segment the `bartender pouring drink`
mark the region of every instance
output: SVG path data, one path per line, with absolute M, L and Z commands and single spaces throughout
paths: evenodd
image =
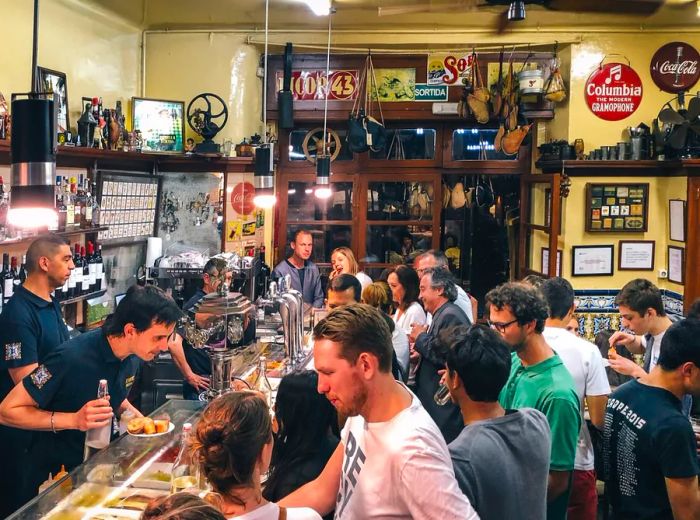
M 23 469 L 23 498 L 29 499 L 37 493 L 39 485 L 46 479 L 49 473 L 55 474 L 63 464 L 70 471 L 82 462 L 86 431 L 112 424 L 113 416 L 130 409 L 136 416 L 142 416 L 126 399 L 141 360 L 149 361 L 168 348 L 168 338 L 172 335 L 176 323 L 182 314 L 173 300 L 155 286 L 132 286 L 103 326 L 64 343 L 47 356 L 21 383 L 16 385 L 0 405 L 0 424 L 27 430 L 33 430 L 31 443 Z M 108 380 L 109 399 L 95 399 L 100 379 Z
M 70 338 L 58 301 L 51 296 L 52 291 L 63 285 L 69 277 L 74 266 L 70 248 L 64 238 L 49 234 L 35 239 L 28 248 L 26 258 L 27 278 L 23 284 L 14 287 L 14 292 L 0 317 L 0 402 L 4 399 L 18 382 L 37 367 L 50 352 Z M 30 439 L 25 431 L 0 425 L 0 458 L 4 468 L 0 475 L 0 518 L 4 518 L 22 505 L 17 478 L 25 464 L 24 460 Z

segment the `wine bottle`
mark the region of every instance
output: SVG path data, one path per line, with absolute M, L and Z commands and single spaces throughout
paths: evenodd
M 83 271 L 82 258 L 80 254 L 80 245 L 76 243 L 74 247 L 74 251 L 73 262 L 75 266 L 73 270 L 74 276 L 74 293 L 69 297 L 76 297 L 82 295 L 82 277 Z
M 98 245 L 97 250 L 94 255 L 93 260 L 95 264 L 95 275 L 96 283 L 95 290 L 98 291 L 102 290 L 103 286 L 104 272 L 104 265 L 102 256 L 101 252 L 102 248 L 102 245 Z
M 96 269 L 97 265 L 95 259 L 94 247 L 92 242 L 88 241 L 86 263 L 87 261 L 89 276 L 89 284 L 90 292 L 94 292 L 98 290 L 97 288 L 97 284 Z
M 20 287 L 21 283 L 19 273 L 19 269 L 17 263 L 17 259 L 14 255 L 11 258 L 11 268 L 13 279 L 13 287 L 14 285 L 13 292 L 19 285 Z
M 89 294 L 92 290 L 90 283 L 90 278 L 89 265 L 86 258 L 86 250 L 85 246 L 81 246 L 80 255 L 81 253 L 81 261 L 83 269 L 82 274 L 82 285 L 81 294 Z
M 3 285 L 3 298 L 5 304 L 12 297 L 14 289 L 14 281 L 10 265 L 9 253 L 3 253 L 3 268 L 1 274 L 2 281 Z
M 26 264 L 26 254 L 22 256 L 22 262 L 19 271 L 19 275 L 20 283 L 24 283 L 27 277 Z

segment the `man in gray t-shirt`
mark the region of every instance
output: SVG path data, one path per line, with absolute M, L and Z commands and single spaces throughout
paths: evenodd
M 509 347 L 495 331 L 479 325 L 470 327 L 459 326 L 443 330 L 439 338 L 439 346 L 446 351 L 447 369 L 444 376 L 452 401 L 459 405 L 465 426 L 457 438 L 448 445 L 459 486 L 483 520 L 515 518 L 527 520 L 541 520 L 546 518 L 546 501 L 551 443 L 550 430 L 546 417 L 536 409 L 504 410 L 497 399 L 510 374 L 511 356 Z

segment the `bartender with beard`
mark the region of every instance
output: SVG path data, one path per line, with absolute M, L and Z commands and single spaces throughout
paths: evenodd
M 26 260 L 27 278 L 23 285 L 15 286 L 13 294 L 0 317 L 0 403 L 16 384 L 33 371 L 44 358 L 61 344 L 69 339 L 69 332 L 62 315 L 60 304 L 50 293 L 64 285 L 74 267 L 70 247 L 63 238 L 53 235 L 46 235 L 34 240 L 27 249 Z M 0 458 L 4 467 L 0 474 L 0 518 L 5 518 L 22 505 L 20 490 L 21 463 L 29 446 L 30 435 L 22 430 L 0 425 Z
M 180 329 L 168 346 L 173 360 L 183 376 L 183 399 L 197 400 L 200 393 L 209 389 L 210 384 L 211 366 L 210 357 L 205 349 L 195 349 L 190 343 L 183 339 L 183 333 Z M 223 281 L 221 274 L 226 271 L 227 266 L 225 261 L 221 259 L 211 258 L 204 266 L 202 275 L 203 285 L 183 306 L 183 310 L 187 312 L 193 308 L 208 294 L 216 292 Z

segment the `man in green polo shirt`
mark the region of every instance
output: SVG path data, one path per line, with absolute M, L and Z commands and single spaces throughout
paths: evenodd
M 489 308 L 489 325 L 501 334 L 512 350 L 512 360 L 510 376 L 499 397 L 499 402 L 504 409 L 535 408 L 546 416 L 550 427 L 552 443 L 547 494 L 547 520 L 565 520 L 580 426 L 579 404 L 573 380 L 559 356 L 551 349 L 542 336 L 545 321 L 548 316 L 547 303 L 537 288 L 521 283 L 506 283 L 490 291 L 486 297 Z

